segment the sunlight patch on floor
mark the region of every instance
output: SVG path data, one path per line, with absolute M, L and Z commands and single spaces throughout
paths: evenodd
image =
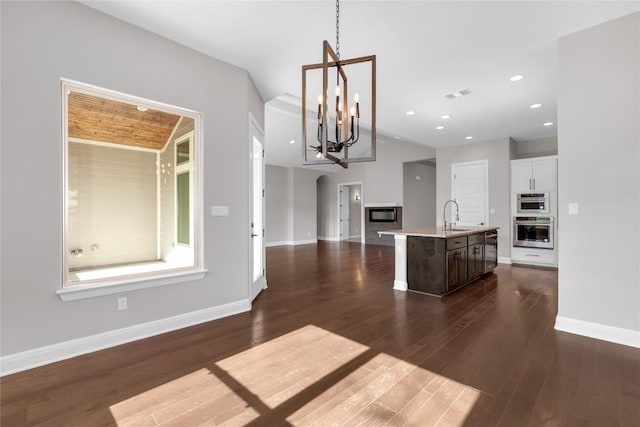
M 294 425 L 375 425 L 380 424 L 401 425 L 463 425 L 465 419 L 473 408 L 481 392 L 445 377 L 438 375 L 404 360 L 372 349 L 357 342 L 312 325 L 301 328 L 251 348 L 131 398 L 111 406 L 111 413 L 118 426 L 175 425 L 198 425 L 209 422 L 215 425 L 244 425 L 252 421 L 273 420 Z

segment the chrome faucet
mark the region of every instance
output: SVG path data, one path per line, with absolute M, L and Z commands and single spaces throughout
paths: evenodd
M 451 200 L 446 201 L 443 208 L 443 231 L 446 231 L 447 224 L 446 217 L 446 209 L 447 205 L 451 202 L 455 204 L 456 208 L 456 215 L 455 220 L 459 222 L 459 206 L 455 200 L 451 198 Z M 451 223 L 450 225 L 450 230 L 451 228 Z

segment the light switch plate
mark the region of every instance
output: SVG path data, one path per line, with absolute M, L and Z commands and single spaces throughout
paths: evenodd
M 568 214 L 571 215 L 578 215 L 579 210 L 579 206 L 578 203 L 569 203 L 568 208 Z
M 211 209 L 211 216 L 229 216 L 229 207 L 227 206 L 212 206 Z

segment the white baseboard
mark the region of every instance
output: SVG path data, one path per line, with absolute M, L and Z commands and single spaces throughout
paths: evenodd
M 247 299 L 154 321 L 59 343 L 0 357 L 0 376 L 3 376 L 81 355 L 134 341 L 202 323 L 251 310 L 251 302 Z
M 512 264 L 512 261 L 510 257 L 498 257 L 498 263 L 501 264 Z
M 292 245 L 296 246 L 294 245 L 314 244 L 317 244 L 318 240 L 316 239 L 310 239 L 308 240 L 302 240 L 294 241 L 293 240 Z
M 319 236 L 318 235 L 317 240 L 330 241 L 339 241 L 339 239 L 333 236 Z
M 557 316 L 555 326 L 556 330 L 584 336 L 637 348 L 640 348 L 640 331 L 621 328 L 564 317 Z
M 349 239 L 361 238 L 361 235 L 352 235 L 354 236 L 349 236 Z
M 276 242 L 269 242 L 265 243 L 265 247 L 269 247 L 282 246 L 290 245 L 293 243 L 289 241 L 278 241 Z
M 317 239 L 302 240 L 294 241 L 284 241 L 265 243 L 265 247 L 286 246 L 291 246 L 307 244 L 314 244 L 318 242 L 318 240 L 323 240 L 319 238 Z

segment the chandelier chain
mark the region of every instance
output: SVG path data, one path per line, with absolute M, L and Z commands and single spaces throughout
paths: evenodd
M 339 26 L 339 17 L 340 11 L 339 0 L 336 0 L 336 55 L 338 59 L 340 59 L 340 55 Z

